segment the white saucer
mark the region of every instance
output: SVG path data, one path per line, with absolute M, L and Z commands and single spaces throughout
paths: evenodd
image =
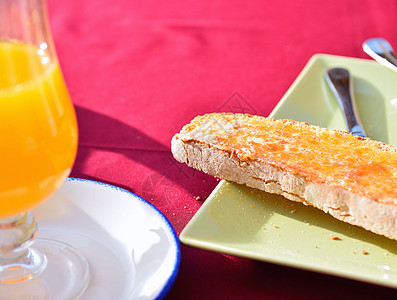
M 90 266 L 90 280 L 89 285 L 81 300 L 136 299 L 162 299 L 170 289 L 177 275 L 180 259 L 180 250 L 177 235 L 166 217 L 152 205 L 138 196 L 123 189 L 106 184 L 89 180 L 68 178 L 60 189 L 48 200 L 33 211 L 39 226 L 38 238 L 51 238 L 65 242 L 75 247 L 87 258 Z

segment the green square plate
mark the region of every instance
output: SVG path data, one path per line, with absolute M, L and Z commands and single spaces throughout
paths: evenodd
M 397 242 L 337 220 L 320 210 L 290 201 L 281 196 L 267 193 L 229 182 L 221 181 L 185 228 L 180 235 L 181 242 L 187 245 L 212 251 L 295 267 L 397 288 Z M 333 67 L 344 67 L 350 70 L 353 80 L 354 91 L 363 126 L 369 137 L 397 146 L 397 74 L 373 61 L 360 59 L 318 54 L 312 57 L 270 116 L 276 118 L 289 118 L 329 128 L 345 130 L 344 120 L 336 102 L 323 79 L 325 69 Z

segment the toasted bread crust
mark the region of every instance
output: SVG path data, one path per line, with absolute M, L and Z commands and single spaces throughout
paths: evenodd
M 342 131 L 330 130 L 291 120 L 280 120 L 240 114 L 210 114 L 197 117 L 173 137 L 171 145 L 172 153 L 177 160 L 206 173 L 231 181 L 240 183 L 269 192 L 280 194 L 291 200 L 317 207 L 339 219 L 397 240 L 397 155 L 396 148 L 370 139 L 356 137 Z M 298 141 L 300 145 L 289 145 Z M 291 149 L 295 147 L 299 150 Z

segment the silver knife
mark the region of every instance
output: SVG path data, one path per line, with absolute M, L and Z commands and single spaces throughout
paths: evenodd
M 377 61 L 381 64 L 393 70 L 393 71 L 397 72 L 397 58 L 395 53 L 392 47 L 388 41 L 382 38 L 372 38 L 365 41 L 362 46 L 364 51 L 371 57 Z
M 325 78 L 328 84 L 336 98 L 343 113 L 348 131 L 349 132 L 357 136 L 366 137 L 366 135 L 358 115 L 357 111 L 354 97 L 352 93 L 352 82 L 350 74 L 348 70 L 343 68 L 334 68 L 328 69 L 325 73 Z

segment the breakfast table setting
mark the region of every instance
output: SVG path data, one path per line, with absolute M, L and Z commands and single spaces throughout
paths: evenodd
M 37 222 L 37 240 L 56 239 L 71 245 L 83 254 L 86 273 L 70 267 L 68 274 L 80 273 L 81 291 L 73 294 L 75 299 L 312 299 L 395 299 L 397 295 L 397 241 L 340 221 L 313 207 L 204 173 L 176 160 L 171 150 L 171 139 L 197 116 L 213 113 L 247 114 L 278 119 L 290 119 L 326 128 L 344 131 L 362 129 L 368 138 L 397 147 L 397 59 L 391 47 L 397 48 L 397 2 L 393 0 L 301 1 L 244 1 L 240 0 L 186 1 L 119 0 L 65 1 L 47 0 L 48 25 L 62 76 L 75 112 L 78 136 L 75 157 L 69 174 L 45 202 L 30 208 Z M 329 69 L 348 70 L 353 107 L 342 106 L 338 98 L 338 87 L 332 87 Z M 41 284 L 40 291 L 11 299 L 73 299 L 43 297 L 47 284 Z M 9 299 L 7 290 L 12 280 L 3 282 L 0 278 L 0 300 Z M 348 110 L 355 111 L 357 120 L 351 130 L 344 114 Z

